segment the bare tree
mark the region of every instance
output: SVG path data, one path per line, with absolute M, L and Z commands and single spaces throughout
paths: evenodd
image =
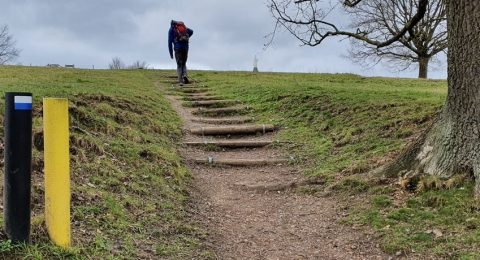
M 19 50 L 15 48 L 15 42 L 12 37 L 9 33 L 9 29 L 7 25 L 4 25 L 0 27 L 0 65 L 3 65 L 14 60 L 14 59 L 18 57 L 19 53 Z
M 333 36 L 345 36 L 360 40 L 380 48 L 388 46 L 396 42 L 415 26 L 423 17 L 426 12 L 429 0 L 419 0 L 417 12 L 407 24 L 391 37 L 386 36 L 384 39 L 377 39 L 371 38 L 362 31 L 351 31 L 343 29 L 333 23 L 326 20 L 329 14 L 332 12 L 336 5 L 329 8 L 324 7 L 327 0 L 269 0 L 269 6 L 270 10 L 278 25 L 285 27 L 290 33 L 305 45 L 312 46 L 316 46 L 320 44 L 327 38 Z M 343 6 L 351 8 L 356 8 L 361 2 L 369 0 L 343 0 Z
M 422 176 L 436 176 L 442 178 L 449 178 L 459 174 L 468 174 L 475 178 L 475 196 L 480 199 L 480 58 L 480 15 L 480 5 L 478 0 L 444 0 L 447 12 L 448 52 L 448 92 L 445 106 L 430 129 L 410 146 L 392 163 L 386 166 L 379 174 L 390 176 L 402 176 L 408 179 L 416 179 Z M 317 8 L 318 4 L 325 1 L 319 0 L 270 0 L 269 5 L 278 25 L 284 26 L 298 39 L 305 44 L 313 46 L 320 44 L 327 38 L 331 36 L 347 36 L 374 45 L 378 48 L 386 47 L 398 41 L 419 23 L 427 11 L 429 0 L 410 0 L 417 2 L 418 10 L 406 24 L 390 37 L 386 35 L 381 39 L 373 39 L 360 30 L 356 31 L 343 30 L 333 23 L 326 20 L 329 10 Z M 343 5 L 350 8 L 357 8 L 364 0 L 344 0 Z
M 133 63 L 133 64 L 128 67 L 131 69 L 148 69 L 148 64 L 144 61 L 140 61 L 138 60 Z
M 408 69 L 414 63 L 418 63 L 419 73 L 419 78 L 427 78 L 429 65 L 430 60 L 438 54 L 442 52 L 446 52 L 447 47 L 446 8 L 444 0 L 430 0 L 427 10 L 424 16 L 416 25 L 397 41 L 386 47 L 380 48 L 362 41 L 352 40 L 352 47 L 350 51 L 350 56 L 354 62 L 365 65 L 372 64 L 376 64 L 382 61 L 386 61 L 392 67 L 402 70 Z M 353 19 L 352 27 L 357 29 L 370 38 L 380 40 L 386 37 L 391 37 L 399 32 L 412 18 L 417 11 L 418 6 L 416 1 L 408 0 L 366 0 L 361 3 L 354 9 L 347 10 Z
M 109 65 L 109 68 L 112 69 L 124 69 L 125 67 L 125 65 L 122 60 L 118 57 L 114 57 Z

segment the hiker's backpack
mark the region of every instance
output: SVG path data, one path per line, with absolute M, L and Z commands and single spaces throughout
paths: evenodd
M 182 22 L 179 21 L 174 24 L 175 38 L 177 42 L 188 42 L 189 40 L 189 36 L 187 28 L 183 22 Z

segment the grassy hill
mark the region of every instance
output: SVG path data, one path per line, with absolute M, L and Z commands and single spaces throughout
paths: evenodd
M 195 75 L 200 80 L 205 81 L 220 94 L 243 101 L 254 108 L 254 113 L 262 121 L 267 120 L 284 127 L 281 138 L 299 145 L 296 150 L 293 146 L 294 155 L 304 158 L 315 159 L 309 175 L 333 177 L 340 172 L 344 176 L 366 171 L 384 162 L 385 155 L 395 153 L 413 137 L 424 129 L 443 103 L 446 95 L 446 81 L 423 81 L 404 79 L 368 78 L 352 75 L 284 74 L 267 74 L 239 73 L 229 74 L 201 72 Z
M 383 184 L 366 183 L 361 175 L 392 160 L 429 125 L 442 106 L 446 97 L 447 81 L 435 80 L 376 78 L 367 78 L 355 75 L 342 74 L 334 75 L 281 73 L 233 73 L 197 72 L 191 76 L 216 90 L 218 94 L 242 101 L 253 108 L 253 113 L 261 123 L 268 121 L 282 126 L 280 140 L 288 142 L 284 147 L 295 156 L 308 175 L 324 178 L 330 190 L 337 191 L 347 202 L 349 214 L 340 220 L 353 226 L 368 225 L 374 228 L 381 237 L 383 249 L 390 253 L 422 258 L 426 256 L 473 259 L 480 259 L 480 208 L 473 198 L 473 187 L 470 181 L 463 182 L 453 179 L 446 182 L 434 178 L 423 181 L 423 190 L 409 192 L 402 190 L 395 179 Z M 318 187 L 304 192 L 314 192 L 326 187 Z
M 165 85 L 171 85 L 173 72 L 157 71 L 107 71 L 73 70 L 19 67 L 0 67 L 0 91 L 29 91 L 34 93 L 34 142 L 33 233 L 31 246 L 14 246 L 3 240 L 0 244 L 1 257 L 36 258 L 68 257 L 75 258 L 135 258 L 150 257 L 183 259 L 213 257 L 202 241 L 205 235 L 190 219 L 188 185 L 190 177 L 178 156 L 176 149 L 180 136 L 180 121 L 154 83 L 159 80 Z M 334 194 L 332 198 L 348 200 L 348 214 L 338 219 L 349 226 L 368 225 L 377 231 L 384 251 L 412 257 L 480 258 L 480 213 L 478 204 L 472 199 L 472 186 L 470 182 L 455 183 L 446 189 L 437 188 L 439 180 L 432 179 L 428 189 L 411 192 L 403 191 L 395 180 L 380 184 L 368 183 L 358 176 L 391 160 L 430 124 L 443 104 L 446 94 L 446 82 L 408 79 L 366 78 L 354 75 L 329 75 L 313 74 L 218 72 L 196 71 L 191 74 L 192 78 L 210 87 L 219 95 L 239 100 L 252 107 L 252 113 L 259 122 L 271 122 L 283 126 L 278 138 L 288 142 L 281 146 L 295 157 L 309 175 L 324 178 Z M 64 251 L 53 246 L 48 242 L 43 223 L 41 100 L 44 96 L 69 98 L 71 123 L 73 241 L 75 246 L 72 250 Z M 302 190 L 314 194 L 322 194 L 323 186 Z
M 182 164 L 176 150 L 181 133 L 179 119 L 155 85 L 159 73 L 150 71 L 97 71 L 0 66 L 0 110 L 4 111 L 4 91 L 23 91 L 32 92 L 34 96 L 34 111 L 33 192 L 32 246 L 12 246 L 1 234 L 0 251 L 2 258 L 32 258 L 36 259 L 57 257 L 106 259 L 111 258 L 188 258 L 208 255 L 199 242 L 203 235 L 189 219 L 187 211 L 188 199 L 187 187 L 190 176 Z M 42 104 L 42 97 L 65 97 L 70 100 L 71 158 L 72 188 L 72 234 L 74 249 L 67 251 L 59 249 L 49 243 L 44 225 L 43 206 Z M 3 112 L 0 117 L 3 123 Z M 0 134 L 3 140 L 3 130 Z M 1 170 L 3 176 L 3 164 Z

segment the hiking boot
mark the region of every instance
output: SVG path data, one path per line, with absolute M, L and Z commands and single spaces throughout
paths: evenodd
M 188 78 L 185 76 L 183 76 L 183 81 L 185 84 L 189 84 L 190 83 Z

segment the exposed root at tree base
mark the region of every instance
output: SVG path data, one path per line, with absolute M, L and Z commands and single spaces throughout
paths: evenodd
M 453 131 L 449 120 L 445 119 L 440 115 L 438 119 L 434 121 L 430 127 L 423 133 L 397 157 L 397 159 L 385 166 L 369 173 L 369 179 L 382 178 L 399 178 L 399 183 L 402 188 L 406 190 L 420 192 L 433 189 L 448 189 L 459 186 L 469 180 L 475 181 L 475 197 L 480 200 L 480 165 L 476 146 L 469 143 L 468 138 L 463 139 L 459 142 Z M 477 139 L 470 140 L 476 143 Z

